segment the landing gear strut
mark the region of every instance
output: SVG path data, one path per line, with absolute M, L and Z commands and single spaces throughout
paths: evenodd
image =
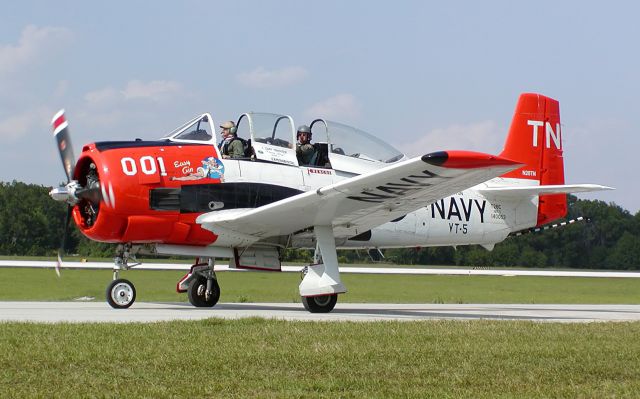
M 337 302 L 337 295 L 346 292 L 346 288 L 341 281 L 338 266 L 337 255 L 333 230 L 331 226 L 314 226 L 314 233 L 316 237 L 317 245 L 314 257 L 314 264 L 307 267 L 303 273 L 303 279 L 299 287 L 302 303 L 306 310 L 313 313 L 326 313 L 333 310 Z

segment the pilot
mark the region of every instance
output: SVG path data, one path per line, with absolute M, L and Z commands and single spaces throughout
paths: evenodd
M 243 141 L 237 138 L 237 128 L 233 121 L 228 121 L 219 126 L 223 129 L 221 132 L 223 139 L 220 144 L 220 151 L 222 155 L 222 158 L 241 158 L 245 156 L 244 146 Z
M 314 146 L 310 143 L 312 136 L 310 129 L 307 125 L 302 125 L 298 127 L 297 134 L 296 155 L 298 159 L 300 165 L 307 165 L 311 164 L 312 159 L 315 152 Z
M 235 127 L 235 122 L 233 121 L 227 121 L 220 125 L 221 130 L 220 134 L 222 138 L 218 146 L 221 151 L 226 142 L 231 140 L 231 136 L 229 135 L 230 129 Z

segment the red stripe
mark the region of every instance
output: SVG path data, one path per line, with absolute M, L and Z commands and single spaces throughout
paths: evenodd
M 53 126 L 54 130 L 56 129 L 62 124 L 66 121 L 64 114 L 62 114 L 53 122 Z

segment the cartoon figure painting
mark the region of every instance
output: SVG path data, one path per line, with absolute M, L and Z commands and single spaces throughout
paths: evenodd
M 212 156 L 202 159 L 202 167 L 198 167 L 196 172 L 186 176 L 180 177 L 172 177 L 171 180 L 185 181 L 192 180 L 198 180 L 206 178 L 217 179 L 224 180 L 224 166 L 222 162 L 218 159 Z

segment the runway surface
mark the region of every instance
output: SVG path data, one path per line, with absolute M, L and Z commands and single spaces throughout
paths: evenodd
M 312 314 L 305 311 L 301 304 L 287 303 L 221 303 L 210 309 L 195 308 L 186 303 L 153 303 L 137 302 L 129 309 L 113 309 L 103 302 L 0 302 L 0 321 L 21 321 L 55 323 L 60 322 L 153 322 L 175 320 L 195 320 L 215 317 L 219 318 L 234 319 L 250 317 L 259 317 L 273 319 L 318 321 L 370 321 L 393 320 L 408 321 L 446 319 L 462 320 L 485 319 L 510 320 L 524 320 L 550 322 L 640 321 L 640 305 L 569 305 L 551 304 L 543 305 L 509 304 L 364 304 L 338 303 L 334 311 L 328 314 Z

